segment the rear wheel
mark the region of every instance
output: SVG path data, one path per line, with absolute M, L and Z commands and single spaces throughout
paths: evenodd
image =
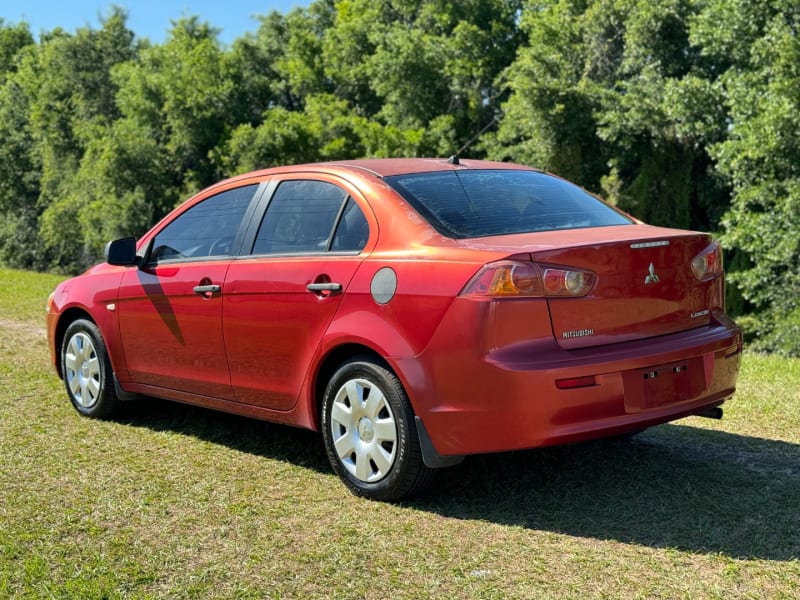
M 102 335 L 95 324 L 85 319 L 79 319 L 70 324 L 65 333 L 61 351 L 61 363 L 63 377 L 68 396 L 76 410 L 84 416 L 96 418 L 108 418 L 118 409 L 119 401 L 114 390 L 112 370 L 107 354 Z
M 378 500 L 396 500 L 416 493 L 429 483 L 434 473 L 423 464 L 412 408 L 401 383 L 391 371 L 367 357 L 357 357 L 345 363 L 337 370 L 326 387 L 322 410 L 323 436 L 327 454 L 333 468 L 351 491 L 360 496 Z

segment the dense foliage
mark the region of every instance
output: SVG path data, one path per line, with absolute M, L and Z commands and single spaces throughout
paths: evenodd
M 144 231 L 178 202 L 215 180 L 251 169 L 279 164 L 364 156 L 450 155 L 487 125 L 491 126 L 465 154 L 538 165 L 582 184 L 649 223 L 717 231 L 728 251 L 731 288 L 730 304 L 761 347 L 800 355 L 800 130 L 800 5 L 788 0 L 394 0 L 317 0 L 305 8 L 263 16 L 257 30 L 224 47 L 212 26 L 189 17 L 177 21 L 165 43 L 153 44 L 128 30 L 125 12 L 113 7 L 98 28 L 48 32 L 35 40 L 26 24 L 0 24 L 0 262 L 16 267 L 76 272 L 97 260 L 107 239 Z

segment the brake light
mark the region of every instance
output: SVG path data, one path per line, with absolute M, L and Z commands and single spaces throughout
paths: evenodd
M 530 262 L 510 260 L 503 260 L 485 265 L 470 281 L 461 292 L 461 296 L 504 297 L 581 297 L 590 292 L 596 280 L 596 274 L 587 271 L 542 265 Z
M 710 279 L 722 274 L 723 270 L 723 259 L 721 247 L 718 242 L 713 242 L 699 254 L 691 260 L 691 265 L 692 271 L 701 282 Z

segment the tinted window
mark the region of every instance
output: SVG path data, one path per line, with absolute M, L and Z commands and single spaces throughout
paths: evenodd
M 464 170 L 415 174 L 387 177 L 386 181 L 398 191 L 439 231 L 451 237 L 461 238 L 626 224 L 632 223 L 629 219 L 574 185 L 550 175 L 529 171 L 482 170 L 468 171 Z
M 258 186 L 256 183 L 222 192 L 210 197 L 179 215 L 155 236 L 151 260 L 167 260 L 230 255 L 233 243 L 246 210 Z
M 272 253 L 325 252 L 329 249 L 336 224 L 347 195 L 342 189 L 335 185 L 322 181 L 294 180 L 282 182 L 271 199 L 256 239 L 253 251 L 255 254 Z
M 367 242 L 369 235 L 369 228 L 368 223 L 363 213 L 353 199 L 349 198 L 336 229 L 331 248 L 334 251 L 359 251 L 363 249 Z

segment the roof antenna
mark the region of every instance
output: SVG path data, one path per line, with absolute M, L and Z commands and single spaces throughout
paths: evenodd
M 496 114 L 491 121 L 486 125 L 476 134 L 468 141 L 454 154 L 447 159 L 447 163 L 453 165 L 460 165 L 459 155 L 465 150 L 472 145 L 473 142 L 487 130 L 497 121 L 498 118 Z

